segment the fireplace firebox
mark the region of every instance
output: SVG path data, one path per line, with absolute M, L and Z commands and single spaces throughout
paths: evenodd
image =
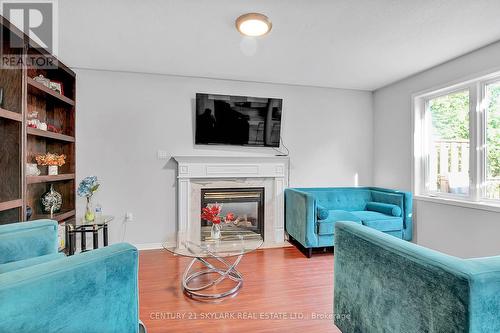
M 207 188 L 201 190 L 201 207 L 206 207 L 207 205 L 216 203 L 221 204 L 221 217 L 230 212 L 234 213 L 236 220 L 233 224 L 240 228 L 254 232 L 261 235 L 264 239 L 264 187 L 257 187 L 255 188 Z M 201 220 L 202 229 L 205 229 L 210 223 L 202 219 Z

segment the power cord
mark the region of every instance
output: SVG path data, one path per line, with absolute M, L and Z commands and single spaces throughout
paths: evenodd
M 285 152 L 281 151 L 280 149 L 274 148 L 273 149 L 280 154 L 275 155 L 278 156 L 288 157 L 290 153 L 290 152 L 286 145 L 285 145 L 283 140 L 281 136 L 280 137 L 280 141 L 281 147 L 282 147 L 287 151 Z M 287 181 L 289 187 L 290 185 L 290 178 L 291 168 L 290 161 L 289 159 L 287 165 L 288 169 L 287 176 Z
M 284 143 L 282 138 L 280 135 L 280 143 L 282 147 L 287 151 L 285 152 L 281 151 L 280 149 L 276 148 L 273 147 L 274 150 L 280 154 L 276 155 L 277 156 L 289 156 L 289 150 Z
M 124 220 L 123 223 L 123 229 L 122 238 L 121 242 L 124 242 L 125 240 L 125 239 L 127 228 L 128 221 Z

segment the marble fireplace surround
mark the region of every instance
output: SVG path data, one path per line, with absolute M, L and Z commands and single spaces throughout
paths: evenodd
M 288 157 L 271 156 L 247 157 L 199 156 L 173 156 L 178 165 L 177 174 L 178 189 L 177 198 L 178 209 L 177 238 L 178 245 L 189 237 L 200 237 L 201 188 L 238 188 L 259 187 L 264 188 L 265 203 L 264 208 L 264 247 L 277 247 L 286 245 L 284 226 L 284 190 L 288 185 Z

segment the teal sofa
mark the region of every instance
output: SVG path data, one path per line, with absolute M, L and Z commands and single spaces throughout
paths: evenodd
M 500 256 L 474 259 L 462 259 L 443 254 L 390 236 L 379 231 L 351 222 L 338 222 L 335 227 L 334 290 L 334 322 L 344 333 L 357 332 L 373 333 L 392 332 L 419 333 L 500 333 Z
M 289 236 L 299 242 L 307 251 L 307 257 L 311 256 L 313 248 L 334 246 L 335 225 L 337 221 L 352 221 L 384 232 L 393 236 L 407 240 L 412 240 L 412 194 L 408 192 L 372 187 L 345 187 L 341 188 L 290 188 L 285 190 L 285 220 L 286 230 Z
M 110 246 L 69 257 L 58 252 L 57 231 L 57 222 L 49 220 L 17 223 L 0 226 L 0 332 L 47 333 L 56 332 L 86 333 L 99 332 L 134 333 L 139 332 L 138 305 L 138 252 L 133 246 L 123 243 Z

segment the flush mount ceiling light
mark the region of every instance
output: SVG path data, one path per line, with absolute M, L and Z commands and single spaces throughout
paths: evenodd
M 237 18 L 235 22 L 236 28 L 241 34 L 246 36 L 255 37 L 262 36 L 266 34 L 270 31 L 272 27 L 272 23 L 266 15 L 258 13 L 247 13 Z

